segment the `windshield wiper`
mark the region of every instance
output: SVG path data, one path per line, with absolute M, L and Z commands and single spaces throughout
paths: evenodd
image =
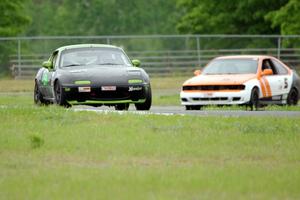
M 202 73 L 205 75 L 220 75 L 220 73 Z
M 97 65 L 120 65 L 122 64 L 114 63 L 97 63 Z
M 67 67 L 78 66 L 82 66 L 82 64 L 71 64 L 67 65 L 63 66 L 63 67 Z

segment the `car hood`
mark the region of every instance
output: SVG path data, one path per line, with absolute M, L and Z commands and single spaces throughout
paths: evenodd
M 64 82 L 67 83 L 74 83 L 74 81 L 91 81 L 91 84 L 112 85 L 124 85 L 128 84 L 128 79 L 137 79 L 137 78 L 141 79 L 140 70 L 139 68 L 133 67 L 118 66 L 114 66 L 108 65 L 110 66 L 89 66 L 91 67 L 84 66 L 80 67 L 80 66 L 71 68 L 61 69 L 61 74 L 63 74 L 63 77 L 66 77 Z
M 200 75 L 192 78 L 184 82 L 183 86 L 190 85 L 233 85 L 242 84 L 251 79 L 255 78 L 257 76 L 254 74 L 237 74 L 233 75 Z

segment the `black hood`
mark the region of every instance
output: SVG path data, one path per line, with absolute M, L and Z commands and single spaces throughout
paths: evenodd
M 82 80 L 86 80 L 91 81 L 92 84 L 103 85 L 127 85 L 128 83 L 128 79 L 140 78 L 141 80 L 142 75 L 139 75 L 140 69 L 135 67 L 129 67 L 121 65 L 107 65 L 103 66 L 79 66 L 67 68 L 60 69 L 60 73 L 62 73 L 66 78 L 65 83 L 73 83 L 76 81 Z M 132 73 L 132 72 L 136 72 L 137 73 Z

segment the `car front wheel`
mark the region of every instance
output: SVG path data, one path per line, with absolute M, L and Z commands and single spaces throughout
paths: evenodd
M 297 105 L 298 103 L 298 93 L 296 89 L 294 88 L 292 88 L 289 93 L 288 95 L 287 102 L 288 105 Z
M 253 88 L 251 92 L 250 100 L 249 105 L 251 109 L 252 112 L 255 107 L 255 110 L 258 110 L 259 104 L 259 92 L 258 88 Z
M 136 110 L 150 110 L 152 102 L 152 97 L 151 86 L 149 86 L 149 87 L 146 94 L 146 101 L 143 103 L 137 103 L 135 104 Z
M 62 87 L 59 81 L 56 81 L 54 88 L 55 98 L 55 103 L 62 106 L 69 107 L 70 107 L 70 104 L 67 103 L 65 95 L 65 92 Z
M 50 103 L 46 100 L 44 100 L 44 99 L 41 92 L 40 91 L 38 87 L 37 81 L 36 83 L 35 81 L 34 92 L 34 103 L 38 105 L 47 105 Z

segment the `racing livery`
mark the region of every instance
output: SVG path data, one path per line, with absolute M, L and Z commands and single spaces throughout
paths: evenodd
M 265 104 L 280 104 L 297 105 L 299 98 L 299 94 L 300 84 L 299 77 L 296 72 L 290 69 L 289 67 L 279 60 L 271 56 L 258 55 L 228 56 L 218 57 L 214 59 L 204 67 L 203 71 L 197 70 L 194 73 L 196 76 L 184 82 L 180 96 L 181 100 L 181 104 L 185 106 L 187 110 L 199 110 L 202 106 L 209 105 L 249 105 L 253 111 L 253 109 Z
M 48 61 L 43 62 L 43 67 L 39 69 L 35 78 L 34 101 L 37 104 L 46 104 L 53 103 L 68 107 L 72 105 L 81 104 L 95 106 L 107 105 L 108 106 L 114 106 L 116 110 L 127 110 L 130 103 L 134 103 L 137 110 L 150 110 L 152 99 L 150 82 L 148 74 L 142 69 L 137 67 L 141 64 L 139 60 L 130 60 L 121 48 L 109 45 L 93 44 L 81 44 L 61 47 L 54 51 Z

